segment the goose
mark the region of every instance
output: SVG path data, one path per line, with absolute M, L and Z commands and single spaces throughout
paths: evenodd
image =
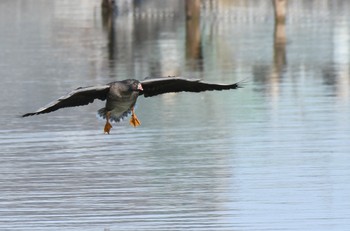
M 222 84 L 205 82 L 199 79 L 191 79 L 172 76 L 174 77 L 158 77 L 152 78 L 148 77 L 141 81 L 134 79 L 129 79 L 111 82 L 107 84 L 101 85 L 83 87 L 79 87 L 74 90 L 41 108 L 34 112 L 27 113 L 21 116 L 25 117 L 52 112 L 62 108 L 87 105 L 94 102 L 95 99 L 106 100 L 105 107 L 98 110 L 98 115 L 105 119 L 106 123 L 104 127 L 104 133 L 110 134 L 110 131 L 112 127 L 111 122 L 119 122 L 123 119 L 131 114 L 130 125 L 137 128 L 141 123 L 137 117 L 134 110 L 137 99 L 140 96 L 149 97 L 172 92 L 197 92 L 219 90 L 224 90 L 237 89 L 242 87 L 242 82 L 238 82 L 230 84 Z

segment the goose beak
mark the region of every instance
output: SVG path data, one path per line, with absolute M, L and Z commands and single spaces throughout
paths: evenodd
M 137 88 L 139 91 L 143 91 L 143 89 L 141 83 L 139 83 Z

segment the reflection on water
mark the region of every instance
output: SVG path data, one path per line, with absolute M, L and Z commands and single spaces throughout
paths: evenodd
M 349 1 L 289 1 L 286 23 L 275 23 L 271 1 L 202 1 L 200 17 L 186 17 L 184 1 L 117 1 L 118 10 L 111 15 L 102 14 L 100 2 L 80 1 L 62 1 L 12 0 L 0 2 L 0 29 L 4 36 L 0 36 L 1 115 L 0 120 L 0 230 L 262 230 L 348 230 L 350 226 L 350 185 L 350 168 L 348 158 L 350 151 L 349 11 Z M 143 125 L 134 130 L 127 122 L 115 125 L 111 135 L 103 135 L 103 122 L 95 118 L 96 110 L 104 104 L 99 102 L 89 106 L 62 110 L 46 115 L 22 119 L 18 115 L 35 109 L 79 86 L 85 86 L 131 77 L 139 79 L 152 75 L 179 75 L 226 83 L 246 79 L 250 80 L 245 88 L 229 92 L 211 92 L 200 94 L 171 94 L 138 100 L 137 113 Z

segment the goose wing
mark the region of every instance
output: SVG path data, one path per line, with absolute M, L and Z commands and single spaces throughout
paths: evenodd
M 103 85 L 99 86 L 81 87 L 80 87 L 54 101 L 32 113 L 27 113 L 21 116 L 24 117 L 51 112 L 57 110 L 61 108 L 70 107 L 81 106 L 86 105 L 93 102 L 95 99 L 104 100 L 105 100 L 109 91 L 110 87 L 110 85 Z
M 242 87 L 241 82 L 230 84 L 223 84 L 209 83 L 202 81 L 198 79 L 188 79 L 180 77 L 162 77 L 160 78 L 147 78 L 141 82 L 143 90 L 139 95 L 143 94 L 145 98 L 146 97 L 150 97 L 161 94 L 173 92 L 180 92 L 184 91 L 189 92 L 199 92 L 204 91 L 223 90 L 236 89 Z

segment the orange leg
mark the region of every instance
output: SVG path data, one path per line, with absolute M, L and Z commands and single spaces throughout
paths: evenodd
M 132 127 L 136 127 L 140 125 L 141 125 L 141 123 L 138 119 L 134 111 L 134 108 L 131 109 L 132 113 L 130 121 L 130 125 L 134 126 Z
M 110 112 L 107 112 L 106 115 L 106 123 L 104 127 L 104 133 L 105 133 L 109 134 L 110 132 L 110 130 L 112 127 L 111 123 L 109 122 L 110 116 Z

